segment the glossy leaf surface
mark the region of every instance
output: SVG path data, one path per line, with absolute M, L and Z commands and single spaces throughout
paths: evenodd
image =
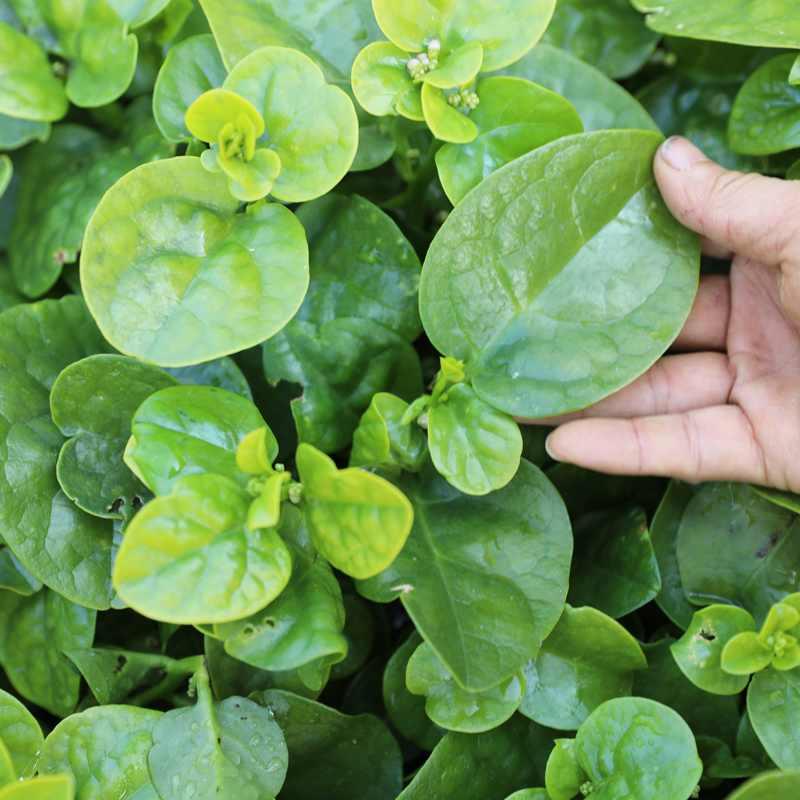
M 0 532 L 16 556 L 32 574 L 67 598 L 92 608 L 109 608 L 112 595 L 110 579 L 113 538 L 112 522 L 98 519 L 78 509 L 62 492 L 56 477 L 56 462 L 64 439 L 50 417 L 49 392 L 59 373 L 68 365 L 85 357 L 108 349 L 80 298 L 69 296 L 61 300 L 14 307 L 0 316 L 0 455 L 3 461 L 17 464 L 14 470 L 0 470 Z M 64 540 L 69 530 L 69 542 Z
M 305 800 L 310 797 L 323 796 L 332 800 L 349 800 L 354 797 L 370 800 L 395 800 L 402 786 L 402 759 L 397 743 L 383 723 L 371 714 L 348 716 L 324 705 L 286 692 L 273 690 L 254 695 L 254 700 L 269 710 L 285 736 L 289 759 L 289 767 L 280 800 Z
M 426 122 L 436 138 L 444 141 L 458 144 L 469 143 L 475 139 L 478 132 L 475 123 L 467 116 L 461 113 L 449 104 L 441 90 L 429 84 L 423 84 L 421 95 L 423 113 Z
M 475 91 L 481 103 L 470 114 L 469 118 L 478 128 L 478 137 L 468 144 L 447 144 L 435 155 L 442 186 L 454 206 L 485 178 L 506 164 L 538 147 L 561 137 L 583 132 L 583 125 L 577 113 L 563 97 L 526 81 L 507 77 L 490 77 L 481 81 Z
M 185 367 L 169 368 L 165 370 L 179 381 L 183 385 L 202 385 L 222 389 L 241 396 L 252 401 L 253 395 L 247 380 L 242 371 L 233 359 L 225 357 Z
M 208 360 L 255 345 L 277 332 L 294 315 L 305 293 L 308 279 L 307 248 L 301 226 L 287 209 L 271 203 L 250 214 L 235 215 L 236 202 L 227 192 L 225 175 L 207 172 L 196 158 L 184 157 L 137 168 L 116 183 L 101 201 L 88 227 L 81 264 L 81 281 L 89 307 L 107 338 L 121 351 L 145 361 L 168 366 L 183 366 Z M 156 208 L 161 220 L 155 229 L 147 223 Z
M 160 496 L 146 505 L 129 524 L 115 563 L 114 582 L 121 597 L 136 610 L 153 619 L 184 624 L 227 621 L 249 615 L 271 602 L 286 587 L 291 571 L 291 555 L 273 528 L 249 529 L 245 522 L 250 498 L 234 481 L 219 475 L 192 475 L 177 481 L 170 495 Z
M 514 676 L 483 692 L 468 692 L 457 685 L 451 674 L 438 658 L 429 645 L 422 643 L 411 657 L 408 663 L 406 679 L 409 692 L 426 697 L 425 711 L 432 721 L 445 729 L 467 733 L 477 733 L 495 728 L 511 717 L 518 707 L 525 693 L 525 672 L 521 668 Z
M 71 800 L 75 797 L 73 781 L 68 775 L 39 777 L 23 783 L 17 783 L 9 785 L 0 789 L 0 799 L 5 800 Z
M 26 707 L 17 699 L 5 691 L 0 691 L 0 738 L 11 759 L 14 771 L 18 777 L 23 779 L 30 778 L 37 770 L 44 748 L 44 738 L 39 724 Z
M 152 728 L 162 715 L 161 712 L 127 706 L 110 705 L 92 708 L 63 720 L 47 737 L 41 769 L 44 774 L 65 773 L 74 777 L 77 799 L 82 800 L 105 800 L 110 797 L 151 796 L 155 791 L 146 763 L 147 755 L 153 745 Z
M 800 719 L 800 684 L 796 671 L 783 672 L 772 669 L 767 669 L 754 675 L 747 693 L 747 710 L 753 728 L 768 754 L 778 767 L 784 770 L 800 770 L 800 739 L 796 733 Z
M 489 403 L 509 413 L 533 417 L 562 413 L 586 406 L 626 384 L 650 366 L 670 344 L 689 310 L 697 285 L 697 238 L 687 234 L 667 211 L 654 184 L 651 162 L 660 137 L 644 132 L 597 132 L 564 138 L 529 153 L 488 178 L 457 207 L 440 230 L 426 257 L 420 292 L 423 324 L 434 345 L 444 354 L 466 362 L 476 392 Z M 555 228 L 548 224 L 552 215 L 566 221 Z M 539 343 L 535 349 L 526 345 L 531 338 Z M 635 283 L 628 278 L 635 269 Z
M 561 618 L 534 658 L 525 665 L 527 687 L 520 708 L 522 714 L 547 727 L 565 730 L 576 730 L 592 711 L 608 699 L 631 695 L 635 670 L 647 669 L 647 660 L 635 639 L 618 623 L 592 607 L 574 608 L 567 606 Z
M 367 45 L 358 55 L 353 65 L 352 74 L 352 84 L 353 92 L 358 102 L 366 111 L 377 116 L 398 115 L 414 120 L 424 119 L 421 101 L 421 87 L 415 83 L 406 66 L 409 59 L 409 53 L 390 42 L 381 41 Z
M 788 797 L 800 791 L 800 771 L 794 771 L 785 772 L 768 772 L 753 778 L 732 793 L 726 800 L 772 800 L 777 797 Z
M 383 603 L 399 597 L 421 634 L 464 689 L 475 691 L 485 690 L 512 676 L 537 650 L 562 613 L 572 547 L 569 523 L 562 501 L 541 471 L 524 461 L 508 486 L 479 498 L 461 494 L 428 466 L 419 482 L 409 479 L 400 485 L 414 505 L 414 526 L 405 547 L 389 569 L 357 587 L 368 598 Z

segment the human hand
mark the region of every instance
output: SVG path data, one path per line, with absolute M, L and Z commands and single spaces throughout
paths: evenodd
M 547 439 L 550 456 L 598 471 L 616 474 L 672 476 L 690 481 L 724 480 L 745 481 L 800 492 L 800 183 L 728 171 L 710 161 L 686 139 L 674 137 L 663 144 L 654 161 L 655 176 L 668 207 L 680 222 L 703 235 L 703 252 L 717 258 L 733 257 L 730 276 L 702 276 L 694 306 L 672 349 L 684 353 L 666 355 L 645 374 L 615 394 L 582 411 L 538 423 L 561 424 Z

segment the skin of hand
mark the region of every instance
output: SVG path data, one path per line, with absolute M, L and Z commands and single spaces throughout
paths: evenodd
M 693 482 L 717 480 L 745 481 L 800 493 L 800 183 L 729 171 L 710 161 L 687 140 L 675 136 L 663 143 L 654 160 L 655 177 L 667 206 L 680 222 L 703 236 L 703 252 L 717 258 L 733 258 L 729 276 L 701 276 L 698 293 L 688 319 L 669 354 L 627 387 L 581 412 L 534 422 L 559 425 L 548 437 L 547 450 L 554 459 L 613 474 L 670 476 Z

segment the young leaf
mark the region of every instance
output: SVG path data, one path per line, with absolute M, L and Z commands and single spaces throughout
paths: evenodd
M 525 671 L 521 668 L 510 678 L 483 692 L 468 692 L 457 685 L 450 672 L 426 643 L 421 643 L 408 662 L 406 677 L 409 692 L 426 697 L 425 712 L 433 722 L 445 729 L 467 733 L 477 733 L 495 728 L 510 718 L 519 706 L 526 691 Z
M 696 612 L 689 627 L 681 638 L 670 647 L 680 669 L 694 684 L 705 691 L 720 695 L 737 694 L 743 690 L 749 679 L 749 675 L 739 676 L 724 671 L 721 664 L 722 654 L 726 644 L 738 633 L 755 630 L 755 623 L 751 615 L 743 609 L 733 606 L 713 605 Z
M 45 588 L 30 597 L 24 597 L 11 592 L 0 592 L 0 662 L 15 690 L 25 698 L 60 717 L 71 715 L 78 701 L 80 678 L 65 655 L 65 651 L 90 647 L 94 636 L 96 612 L 70 602 L 55 591 Z
M 791 149 L 800 145 L 800 86 L 789 83 L 789 76 L 796 59 L 795 53 L 787 53 L 770 60 L 756 70 L 741 88 L 731 111 L 728 132 L 731 149 L 737 152 L 754 155 L 766 155 Z
M 287 749 L 283 734 L 269 711 L 251 700 L 234 696 L 219 702 L 213 700 L 207 674 L 200 672 L 196 678 L 198 703 L 188 708 L 174 709 L 161 716 L 153 728 L 154 745 L 147 757 L 150 773 L 161 800 L 184 800 L 190 791 L 200 800 L 272 800 L 280 791 L 286 775 Z
M 140 405 L 133 417 L 131 428 L 133 434 L 125 454 L 125 461 L 157 495 L 169 494 L 179 478 L 194 474 L 213 473 L 226 476 L 245 487 L 251 477 L 237 465 L 236 454 L 241 443 L 250 432 L 265 427 L 264 419 L 251 401 L 227 391 L 208 386 L 182 386 L 159 391 Z
M 290 202 L 300 202 L 321 196 L 334 187 L 348 171 L 356 152 L 358 137 L 358 120 L 351 100 L 341 88 L 326 84 L 322 71 L 310 58 L 295 50 L 277 47 L 265 47 L 238 62 L 224 82 L 224 89 L 239 94 L 260 112 L 267 127 L 262 141 L 280 158 L 280 170 L 271 191 L 276 198 Z M 296 92 L 297 85 L 302 85 L 304 91 Z
M 755 674 L 747 693 L 747 710 L 753 729 L 770 757 L 781 770 L 800 770 L 800 738 L 797 733 L 800 722 L 800 682 L 795 670 L 786 672 L 773 669 L 766 669 Z
M 647 669 L 647 661 L 638 643 L 620 624 L 591 607 L 573 609 L 568 605 L 559 621 L 538 652 L 525 666 L 527 688 L 519 709 L 522 714 L 545 726 L 566 730 L 577 730 L 590 713 L 605 701 L 616 697 L 631 696 L 635 671 Z
M 554 748 L 548 759 L 545 778 L 548 794 L 555 800 L 571 800 L 576 794 L 581 793 L 588 775 L 577 762 L 574 739 L 556 739 Z
M 82 512 L 62 492 L 56 477 L 56 462 L 64 439 L 50 417 L 49 392 L 59 373 L 68 365 L 85 357 L 108 349 L 80 298 L 68 296 L 59 301 L 48 300 L 37 304 L 16 306 L 0 315 L 0 440 L 4 448 L 4 460 L 16 464 L 15 469 L 0 469 L 0 533 L 14 554 L 31 573 L 70 600 L 91 608 L 108 609 L 113 595 L 110 583 L 111 559 L 114 545 L 112 523 Z
M 563 611 L 573 541 L 566 511 L 558 494 L 543 474 L 527 462 L 522 462 L 516 476 L 502 489 L 480 497 L 461 494 L 428 464 L 418 480 L 410 476 L 400 485 L 414 505 L 415 522 L 405 547 L 393 564 L 376 578 L 358 584 L 359 593 L 376 602 L 388 602 L 399 597 L 421 634 L 450 671 L 457 683 L 469 691 L 484 691 L 511 677 L 537 651 Z
M 24 704 L 7 692 L 0 690 L 0 739 L 9 755 L 16 775 L 21 779 L 31 778 L 38 769 L 44 747 L 44 738 L 39 724 Z
M 471 84 L 481 68 L 483 60 L 483 48 L 479 41 L 469 41 L 457 47 L 450 53 L 442 52 L 439 58 L 439 64 L 437 68 L 425 73 L 420 77 L 420 81 L 442 89 L 461 87 Z
M 421 98 L 425 120 L 436 138 L 446 142 L 459 144 L 468 143 L 474 140 L 478 134 L 477 126 L 470 118 L 460 113 L 446 100 L 442 90 L 426 83 L 422 88 Z
M 56 775 L 52 776 L 39 777 L 20 783 L 15 783 L 0 789 L 0 800 L 73 800 L 75 796 L 74 782 L 69 775 Z
M 509 415 L 497 410 L 482 400 L 468 384 L 460 383 L 447 390 L 447 399 L 433 405 L 428 412 L 428 438 L 431 456 L 436 469 L 455 487 L 466 494 L 483 495 L 503 487 L 511 480 L 518 469 L 522 450 L 522 438 L 517 424 Z
M 481 104 L 468 117 L 478 128 L 477 138 L 468 144 L 447 144 L 436 153 L 436 163 L 443 187 L 452 203 L 456 205 L 485 178 L 506 164 L 538 147 L 561 137 L 583 132 L 583 125 L 575 109 L 561 96 L 522 79 L 506 77 L 490 77 L 481 81 L 475 90 Z
M 236 202 L 227 192 L 225 175 L 205 171 L 198 158 L 184 157 L 145 165 L 128 173 L 106 193 L 88 225 L 81 263 L 81 282 L 90 309 L 109 340 L 123 352 L 148 362 L 177 367 L 198 363 L 257 344 L 277 332 L 294 315 L 306 291 L 308 280 L 308 253 L 302 228 L 288 209 L 275 204 L 264 205 L 251 214 L 235 214 Z M 159 209 L 159 225 L 149 225 L 154 207 Z
M 781 772 L 773 771 L 756 776 L 735 790 L 732 794 L 728 796 L 727 800 L 774 800 L 774 798 L 786 798 L 796 795 L 800 790 L 800 771 L 793 771 Z
M 414 81 L 407 68 L 409 53 L 390 42 L 382 41 L 367 45 L 358 55 L 353 65 L 351 77 L 353 92 L 359 104 L 371 114 L 378 116 L 399 115 L 412 120 L 424 120 L 421 99 L 421 89 Z
M 111 705 L 92 708 L 63 720 L 47 737 L 40 771 L 44 774 L 66 773 L 74 778 L 77 798 L 88 800 L 135 796 L 151 796 L 155 789 L 146 765 L 146 757 L 153 745 L 152 733 L 154 725 L 163 716 L 162 712 L 122 705 Z
M 465 361 L 475 390 L 482 399 L 507 413 L 531 417 L 563 413 L 595 402 L 643 373 L 670 346 L 689 310 L 697 287 L 698 241 L 676 222 L 661 200 L 653 179 L 651 161 L 661 138 L 651 133 L 606 131 L 565 137 L 527 154 L 491 176 L 458 205 L 438 233 L 426 257 L 420 289 L 420 304 L 425 330 L 440 353 Z M 567 221 L 553 228 L 550 218 Z M 533 340 L 539 343 L 533 350 L 524 343 Z
M 411 529 L 414 516 L 411 504 L 402 491 L 377 475 L 357 468 L 337 469 L 332 459 L 312 446 L 302 443 L 297 450 L 296 461 L 303 488 L 303 496 L 307 504 L 310 538 L 315 547 L 333 566 L 358 579 L 368 579 L 389 567 L 403 547 Z
M 394 800 L 402 788 L 402 757 L 396 741 L 384 724 L 372 714 L 349 716 L 319 703 L 282 691 L 273 690 L 253 695 L 254 700 L 269 711 L 283 731 L 288 751 L 289 765 L 285 783 L 281 790 L 281 800 L 306 800 L 311 797 L 324 797 L 328 800 L 350 800 L 355 797 L 362 797 L 366 800 Z
M 151 618 L 181 624 L 230 621 L 251 614 L 269 604 L 286 587 L 292 567 L 290 553 L 273 528 L 250 530 L 245 522 L 250 498 L 238 484 L 222 475 L 189 475 L 176 482 L 171 494 L 158 497 L 146 505 L 129 524 L 114 566 L 114 584 L 122 598 L 137 611 Z

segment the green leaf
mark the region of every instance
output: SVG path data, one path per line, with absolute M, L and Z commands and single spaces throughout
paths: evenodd
M 661 800 L 686 800 L 696 787 L 702 773 L 702 766 L 691 731 L 679 715 L 670 708 L 643 698 L 619 698 L 603 704 L 583 723 L 575 738 L 575 759 L 589 776 L 597 800 L 608 800 L 629 797 L 657 797 Z
M 797 58 L 793 52 L 772 59 L 757 69 L 744 84 L 738 93 L 731 112 L 728 133 L 731 149 L 737 152 L 754 155 L 766 155 L 791 149 L 800 145 L 800 87 L 789 83 L 789 76 Z
M 225 476 L 245 487 L 251 476 L 238 467 L 235 457 L 239 446 L 249 432 L 264 427 L 265 423 L 257 408 L 249 400 L 222 389 L 198 385 L 175 387 L 159 391 L 141 404 L 134 415 L 131 427 L 133 434 L 125 454 L 126 462 L 157 495 L 170 494 L 177 480 L 188 475 L 211 473 Z
M 466 494 L 483 495 L 505 486 L 513 477 L 518 468 L 522 449 L 522 438 L 517 423 L 508 415 L 495 409 L 482 400 L 468 384 L 460 383 L 446 391 L 447 399 L 433 405 L 428 412 L 428 437 L 431 457 L 438 471 L 455 487 Z
M 48 123 L 36 121 L 19 119 L 2 114 L 0 114 L 0 149 L 7 150 L 13 150 L 35 140 L 47 141 L 51 133 L 52 126 Z
M 126 109 L 121 136 L 113 140 L 85 127 L 68 124 L 58 126 L 47 144 L 37 144 L 29 149 L 22 166 L 22 182 L 17 209 L 9 241 L 9 258 L 17 287 L 27 296 L 36 297 L 48 291 L 58 280 L 64 264 L 75 263 L 83 243 L 85 230 L 96 207 L 107 190 L 117 181 L 140 164 L 171 156 L 173 147 L 162 139 L 149 111 L 149 99 L 143 98 Z
M 454 88 L 469 85 L 475 79 L 483 62 L 483 48 L 479 41 L 469 41 L 462 44 L 449 53 L 442 51 L 437 68 L 423 74 L 419 80 L 439 88 Z
M 560 0 L 556 6 L 555 12 L 543 38 L 546 43 L 560 47 L 597 68 L 612 78 L 619 79 L 628 77 L 639 71 L 649 59 L 661 37 L 646 27 L 644 19 L 631 6 L 629 0 Z
M 328 800 L 351 800 L 356 797 L 366 800 L 394 800 L 402 788 L 402 759 L 398 745 L 385 725 L 373 715 L 348 716 L 324 705 L 283 691 L 272 690 L 254 695 L 254 699 L 269 711 L 283 731 L 289 755 L 289 767 L 280 800 L 306 800 L 311 797 L 324 797 Z
M 345 658 L 331 667 L 331 680 L 339 680 L 360 672 L 372 653 L 376 640 L 377 626 L 375 617 L 372 610 L 374 608 L 353 591 L 347 591 L 342 594 L 345 616 L 345 624 L 342 632 L 347 644 L 347 653 Z
M 391 567 L 373 579 L 358 584 L 359 591 L 372 601 L 387 602 L 399 597 L 421 634 L 464 689 L 481 692 L 511 677 L 537 651 L 563 611 L 572 545 L 568 516 L 559 495 L 539 469 L 523 461 L 515 478 L 502 489 L 481 497 L 465 495 L 452 487 L 428 465 L 418 479 L 409 475 L 400 485 L 414 506 L 414 526 L 405 547 Z
M 446 144 L 436 155 L 436 162 L 443 187 L 451 202 L 456 205 L 485 178 L 506 164 L 538 147 L 561 137 L 582 132 L 584 127 L 574 108 L 561 96 L 522 79 L 505 77 L 491 77 L 480 81 L 476 91 L 481 104 L 469 114 L 478 129 L 477 138 L 468 144 Z
M 292 556 L 292 574 L 286 587 L 276 599 L 264 608 L 248 617 L 214 625 L 214 634 L 222 640 L 228 654 L 255 667 L 273 672 L 294 670 L 316 661 L 316 669 L 323 670 L 342 660 L 347 655 L 348 645 L 342 633 L 345 622 L 345 613 L 340 587 L 329 565 L 317 555 L 310 543 L 304 515 L 290 504 L 284 504 L 282 519 L 278 531 Z
M 526 79 L 564 97 L 575 109 L 583 122 L 585 131 L 613 129 L 629 129 L 659 131 L 658 127 L 641 105 L 632 95 L 593 66 L 582 61 L 562 49 L 542 42 L 518 61 L 502 70 L 501 74 Z
M 153 114 L 160 129 L 166 138 L 174 142 L 189 141 L 191 136 L 185 121 L 186 112 L 195 100 L 208 90 L 221 87 L 228 73 L 223 63 L 213 37 L 209 33 L 185 39 L 170 49 L 158 74 L 153 95 Z
M 652 133 L 605 131 L 561 138 L 522 157 L 488 178 L 458 205 L 435 237 L 424 264 L 419 303 L 426 332 L 440 352 L 466 362 L 474 389 L 484 400 L 507 413 L 534 418 L 583 408 L 630 382 L 649 367 L 671 344 L 688 312 L 697 286 L 698 240 L 676 222 L 663 203 L 653 179 L 651 161 L 661 138 Z M 541 343 L 533 350 L 524 343 L 532 339 Z M 536 209 L 545 207 L 549 212 L 541 217 Z M 563 220 L 557 227 L 550 224 L 552 218 Z
M 229 69 L 255 50 L 268 45 L 290 47 L 300 51 L 311 58 L 323 68 L 327 80 L 346 80 L 356 56 L 365 43 L 381 38 L 370 0 L 335 0 L 331 3 L 320 4 L 314 0 L 236 0 L 201 0 L 201 5 L 210 23 L 225 63 Z
M 615 619 L 625 616 L 657 596 L 661 588 L 661 581 L 655 556 L 647 527 L 647 515 L 642 508 L 631 508 L 622 512 L 615 510 L 588 515 L 577 520 L 573 527 L 576 544 L 575 555 L 570 580 L 569 602 L 574 605 L 592 605 Z
M 505 800 L 553 800 L 544 788 L 530 788 L 528 789 L 523 789 L 508 796 Z
M 197 800 L 272 800 L 280 790 L 286 774 L 287 750 L 284 737 L 269 711 L 249 699 L 234 696 L 217 703 L 213 700 L 207 675 L 197 674 L 197 702 L 193 707 L 170 710 L 158 720 L 153 729 L 154 745 L 147 758 L 151 776 L 161 800 L 183 800 L 192 790 Z
M 521 788 L 543 783 L 544 765 L 538 761 L 552 745 L 550 733 L 516 714 L 500 727 L 478 734 L 450 732 L 443 738 L 403 792 L 398 796 L 397 800 L 429 800 L 433 798 L 458 798 L 462 800 L 485 800 L 489 797 L 501 798 Z
M 358 121 L 351 99 L 340 88 L 326 84 L 322 71 L 308 56 L 291 49 L 275 47 L 264 47 L 237 63 L 223 84 L 224 89 L 236 92 L 258 109 L 266 124 L 266 131 L 260 139 L 280 158 L 281 167 L 271 191 L 276 198 L 290 202 L 299 202 L 321 196 L 334 187 L 348 171 L 356 152 L 358 139 Z M 296 90 L 301 83 L 303 92 Z
M 478 134 L 476 124 L 468 117 L 461 113 L 449 104 L 441 90 L 427 83 L 423 84 L 421 96 L 424 118 L 436 138 L 446 142 L 459 144 L 472 142 Z
M 110 576 L 114 545 L 112 524 L 80 511 L 61 491 L 56 475 L 56 464 L 64 439 L 50 417 L 49 392 L 59 373 L 68 365 L 85 357 L 108 349 L 80 298 L 68 295 L 63 300 L 16 306 L 0 315 L 0 462 L 14 464 L 16 468 L 0 470 L 0 533 L 17 558 L 37 578 L 69 599 L 91 608 L 108 609 L 113 595 Z
M 256 139 L 264 133 L 264 121 L 258 109 L 249 101 L 232 91 L 222 88 L 212 88 L 200 95 L 189 107 L 186 112 L 185 123 L 192 136 L 209 143 L 217 143 L 223 129 L 230 123 L 236 123 L 240 115 L 245 116 L 245 121 L 250 123 L 252 132 Z
M 795 568 L 800 556 L 800 525 L 796 513 L 773 504 L 760 496 L 746 484 L 728 483 L 707 483 L 688 505 L 679 530 L 677 555 L 683 587 L 689 600 L 698 605 L 724 601 L 745 607 L 759 624 L 765 618 L 771 607 L 788 595 L 800 591 L 800 578 Z
M 730 674 L 723 670 L 721 663 L 722 654 L 726 644 L 738 633 L 756 628 L 753 618 L 748 612 L 735 606 L 712 605 L 694 613 L 691 623 L 682 637 L 670 647 L 680 669 L 694 684 L 705 691 L 719 695 L 730 695 L 742 692 L 750 677 Z
M 792 13 L 794 0 L 774 0 L 766 8 L 761 0 L 717 0 L 710 4 L 698 4 L 692 0 L 665 0 L 654 5 L 652 0 L 631 0 L 634 7 L 640 11 L 649 13 L 646 19 L 648 27 L 656 31 L 676 36 L 759 46 L 773 47 L 800 48 L 800 23 Z
M 60 55 L 67 60 L 69 66 L 65 92 L 71 102 L 80 107 L 96 107 L 105 105 L 120 97 L 130 84 L 134 74 L 139 44 L 135 36 L 127 32 L 127 24 L 122 21 L 109 0 L 38 0 L 36 6 L 44 22 L 56 38 Z
M 1 198 L 11 181 L 13 174 L 13 164 L 7 155 L 2 155 L 0 158 L 0 196 Z
M 424 120 L 421 97 L 421 89 L 414 81 L 407 68 L 409 53 L 390 42 L 382 41 L 367 45 L 358 55 L 352 67 L 352 87 L 355 97 L 360 105 L 371 114 L 378 116 L 399 115 L 412 120 Z
M 84 359 L 69 366 L 61 373 L 51 389 L 50 402 L 53 420 L 64 436 L 73 436 L 62 447 L 57 466 L 58 479 L 66 495 L 84 510 L 97 516 L 109 518 L 129 518 L 135 510 L 135 501 L 147 496 L 147 489 L 127 467 L 122 460 L 134 413 L 145 399 L 160 389 L 176 385 L 178 381 L 161 370 L 123 356 L 101 354 Z
M 781 770 L 800 770 L 800 739 L 797 734 L 800 717 L 800 684 L 796 670 L 787 672 L 771 669 L 767 669 L 755 674 L 747 693 L 747 710 L 753 729 L 770 757 Z
M 7 786 L 0 789 L 0 800 L 71 800 L 75 797 L 73 780 L 67 775 L 55 775 L 57 776 L 38 777 L 24 782 Z
M 45 774 L 66 773 L 74 778 L 78 800 L 104 800 L 108 798 L 150 796 L 155 790 L 145 760 L 153 744 L 152 734 L 154 726 L 162 716 L 162 712 L 122 705 L 112 705 L 92 708 L 63 720 L 47 737 L 40 771 Z
M 23 780 L 32 777 L 38 768 L 44 748 L 44 738 L 39 724 L 24 704 L 7 692 L 0 690 L 0 738 L 11 759 L 15 773 Z
M 337 469 L 332 459 L 309 444 L 301 443 L 296 454 L 297 467 L 303 487 L 303 497 L 307 505 L 310 538 L 316 548 L 333 566 L 358 579 L 369 579 L 389 567 L 403 547 L 411 529 L 414 515 L 411 503 L 400 490 L 379 476 L 357 468 Z
M 236 452 L 236 463 L 242 471 L 252 475 L 259 475 L 272 472 L 272 464 L 277 457 L 279 448 L 278 443 L 269 427 L 265 425 L 249 432 L 241 441 Z
M 175 483 L 171 494 L 158 497 L 146 505 L 128 525 L 114 568 L 114 583 L 121 597 L 138 612 L 153 619 L 182 624 L 229 621 L 251 614 L 269 604 L 286 587 L 291 571 L 291 555 L 273 528 L 250 530 L 245 523 L 250 497 L 232 480 L 221 475 L 189 475 Z
M 744 631 L 736 635 L 726 643 L 721 656 L 720 665 L 725 672 L 734 675 L 748 676 L 765 668 L 773 661 L 774 655 L 772 649 L 764 649 L 758 641 L 759 637 L 755 631 Z
M 408 341 L 384 326 L 370 319 L 350 318 L 336 318 L 319 326 L 302 320 L 292 320 L 284 330 L 264 344 L 264 370 L 267 378 L 273 385 L 282 380 L 301 384 L 304 388 L 304 394 L 292 402 L 291 408 L 300 441 L 308 443 L 326 452 L 336 452 L 349 444 L 362 414 L 376 392 L 390 392 L 410 401 L 422 393 L 422 373 L 418 355 Z
M 421 428 L 413 422 L 407 425 L 401 424 L 405 414 L 410 407 L 408 403 L 389 393 L 379 392 L 374 395 L 353 436 L 353 445 L 350 455 L 349 465 L 354 467 L 363 466 L 383 466 L 388 468 L 418 472 L 427 449 L 427 440 Z
M 385 707 L 389 718 L 401 735 L 424 750 L 431 751 L 442 738 L 446 732 L 433 722 L 426 712 L 426 698 L 412 694 L 408 689 L 406 681 L 406 673 L 409 660 L 424 640 L 415 629 L 406 640 L 392 655 L 386 665 L 383 677 L 382 692 Z
M 19 560 L 0 536 L 0 589 L 8 589 L 22 595 L 30 595 L 42 588 L 42 584 Z
M 521 668 L 510 678 L 483 692 L 469 692 L 459 687 L 446 667 L 438 658 L 429 645 L 422 643 L 408 661 L 406 678 L 409 692 L 426 697 L 425 710 L 432 721 L 445 729 L 470 733 L 477 733 L 495 728 L 511 717 L 522 700 L 526 690 L 525 671 Z
M 196 158 L 184 157 L 142 166 L 128 173 L 106 193 L 89 223 L 81 263 L 81 281 L 88 305 L 110 342 L 127 354 L 152 363 L 175 367 L 198 363 L 257 344 L 277 332 L 294 315 L 306 291 L 308 279 L 307 248 L 302 228 L 288 209 L 275 204 L 264 205 L 251 214 L 235 214 L 236 202 L 227 192 L 225 175 L 208 173 Z M 157 208 L 159 225 L 149 223 Z
M 310 280 L 307 294 L 296 317 L 320 325 L 342 317 L 370 319 L 383 325 L 412 342 L 419 336 L 421 329 L 418 306 L 418 295 L 421 265 L 414 249 L 392 219 L 375 205 L 357 195 L 345 196 L 331 194 L 305 204 L 298 209 L 297 216 L 305 230 L 309 246 Z
M 554 748 L 547 762 L 546 781 L 548 793 L 555 800 L 570 800 L 579 793 L 583 794 L 582 787 L 588 776 L 577 762 L 575 751 L 575 739 L 556 739 Z
M 605 701 L 616 697 L 631 696 L 635 670 L 647 669 L 647 661 L 638 643 L 620 624 L 593 608 L 573 608 L 567 606 L 561 618 L 534 658 L 525 665 L 527 688 L 520 707 L 522 714 L 545 726 L 565 730 L 577 730 L 590 713 Z
M 10 754 L 4 743 L 0 739 L 0 788 L 7 786 L 9 784 L 14 784 L 18 780 Z
M 17 290 L 13 282 L 6 260 L 4 256 L 0 256 L 0 312 L 27 301 Z
M 183 385 L 201 385 L 219 388 L 238 395 L 252 402 L 253 395 L 245 375 L 236 363 L 230 357 L 224 357 L 192 366 L 169 368 L 165 370 L 179 381 Z
M 26 699 L 61 717 L 71 714 L 78 702 L 80 678 L 63 652 L 90 647 L 94 636 L 96 612 L 70 602 L 55 591 L 45 588 L 28 598 L 11 592 L 0 591 L 0 662 L 15 690 Z
M 55 78 L 45 51 L 40 44 L 4 22 L 0 22 L 0 51 L 4 56 L 0 66 L 0 113 L 16 118 L 38 121 L 55 121 L 61 119 L 67 112 L 69 106 L 62 83 Z
M 426 0 L 373 0 L 373 6 L 378 23 L 386 37 L 396 45 L 408 51 L 421 52 L 432 38 L 439 38 L 444 53 L 451 51 L 468 41 L 482 42 L 484 53 L 483 69 L 487 71 L 495 70 L 514 62 L 535 45 L 550 21 L 556 0 L 509 0 L 486 14 L 486 6 L 478 0 L 458 0 L 450 3 L 430 2 Z
M 800 792 L 800 771 L 780 772 L 775 771 L 756 776 L 738 788 L 728 796 L 727 800 L 773 800 L 780 797 L 790 797 Z
M 682 519 L 689 504 L 701 487 L 694 485 L 672 480 L 653 518 L 650 529 L 650 538 L 657 561 L 662 587 L 655 600 L 659 606 L 675 624 L 684 630 L 689 626 L 695 607 L 688 601 L 684 591 L 678 566 L 677 549 L 677 539 Z

